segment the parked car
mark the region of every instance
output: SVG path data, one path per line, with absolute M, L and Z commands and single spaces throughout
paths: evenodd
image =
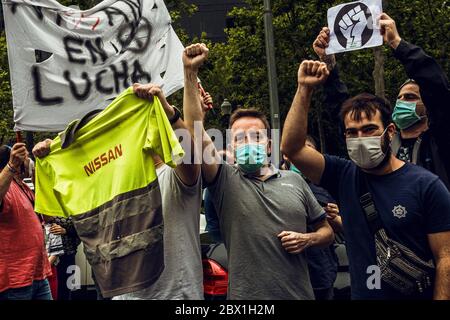
M 227 254 L 226 249 L 223 243 L 214 243 L 209 237 L 207 232 L 200 235 L 201 242 L 203 273 L 204 295 L 206 300 L 225 300 L 227 295 L 228 281 L 227 260 Z

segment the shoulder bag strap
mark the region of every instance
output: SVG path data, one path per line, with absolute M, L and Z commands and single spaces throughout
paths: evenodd
M 374 234 L 379 230 L 383 228 L 383 226 L 371 194 L 369 188 L 367 178 L 365 174 L 362 170 L 358 168 L 357 171 L 357 186 L 360 204 L 363 210 L 371 232 Z

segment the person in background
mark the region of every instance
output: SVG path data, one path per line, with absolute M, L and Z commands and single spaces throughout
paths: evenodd
M 44 243 L 44 235 L 40 221 L 34 210 L 34 194 L 22 181 L 19 176 L 22 164 L 27 156 L 27 151 L 24 143 L 15 143 L 12 148 L 5 146 L 0 147 L 0 254 L 1 258 L 0 267 L 0 300 L 52 300 L 51 292 L 47 278 L 51 275 L 51 269 Z
M 199 234 L 200 234 L 201 188 L 200 166 L 192 162 L 190 158 L 191 154 L 187 152 L 182 162 L 174 168 L 167 166 L 160 157 L 155 155 L 153 157 L 161 193 L 162 205 L 162 211 L 164 219 L 164 270 L 156 282 L 144 289 L 113 297 L 113 300 L 199 300 L 203 299 L 203 275 Z M 134 93 L 140 98 L 152 101 L 157 96 L 174 131 L 186 129 L 179 110 L 168 102 L 162 90 L 157 84 L 133 84 Z M 50 143 L 40 143 L 32 150 L 36 157 L 46 156 L 49 152 Z M 104 299 L 97 289 L 99 301 Z M 65 232 L 58 228 L 57 232 Z
M 450 131 L 448 127 L 450 120 L 450 84 L 444 71 L 434 59 L 425 53 L 423 49 L 402 39 L 398 33 L 395 21 L 384 12 L 379 19 L 385 44 L 392 48 L 394 55 L 404 67 L 409 78 L 401 85 L 392 115 L 392 119 L 399 131 L 394 136 L 392 140 L 392 152 L 401 160 L 419 165 L 436 174 L 450 191 Z M 326 63 L 330 71 L 330 75 L 324 86 L 325 104 L 337 116 L 341 104 L 350 97 L 346 86 L 340 80 L 334 55 L 326 55 L 325 50 L 330 40 L 329 29 L 325 26 L 320 32 L 313 44 L 313 49 L 322 61 Z
M 61 236 L 63 247 L 63 254 L 58 256 L 58 261 L 56 265 L 58 278 L 58 300 L 71 300 L 72 290 L 67 282 L 68 278 L 73 274 L 73 270 L 70 267 L 75 265 L 75 258 L 77 253 L 77 249 L 81 241 L 78 236 L 74 227 L 71 216 L 67 218 L 59 217 L 51 217 L 49 223 L 51 224 L 49 232 L 53 234 Z
M 304 250 L 311 246 L 328 246 L 333 240 L 333 231 L 327 222 L 324 211 L 317 202 L 301 176 L 287 171 L 280 171 L 268 162 L 268 155 L 271 150 L 270 127 L 264 114 L 254 109 L 237 109 L 230 118 L 232 138 L 231 145 L 237 165 L 230 165 L 217 159 L 217 152 L 212 141 L 203 129 L 201 133 L 202 151 L 211 150 L 211 157 L 203 151 L 202 178 L 212 195 L 213 203 L 220 220 L 220 228 L 228 255 L 228 268 L 229 276 L 228 299 L 314 299 L 309 277 Z M 185 92 L 184 111 L 186 124 L 195 135 L 194 123 L 203 124 L 204 117 L 201 102 L 196 91 L 199 67 L 207 60 L 208 50 L 204 44 L 194 44 L 185 49 L 184 63 L 185 69 Z M 314 232 L 306 233 L 306 224 L 311 225 Z
M 338 265 L 338 258 L 335 252 L 334 242 L 330 246 L 322 248 L 311 247 L 306 249 L 306 253 L 310 278 L 316 300 L 333 300 L 334 296 L 334 283 L 337 277 Z M 339 221 L 341 218 L 339 214 L 339 209 L 336 202 L 326 190 L 310 182 L 284 155 L 284 161 L 281 167 L 282 169 L 292 171 L 302 175 L 319 203 L 324 209 L 327 215 L 327 219 L 330 225 L 334 230 L 339 227 Z M 317 144 L 313 137 L 308 135 L 306 140 L 306 144 L 317 150 Z
M 204 193 L 204 204 L 206 223 L 206 230 L 210 235 L 212 240 L 216 242 L 223 242 L 223 238 L 220 232 L 220 225 L 218 216 L 216 211 L 214 207 L 210 191 L 206 187 Z M 234 164 L 234 158 L 232 154 L 227 150 L 218 151 L 219 158 L 220 156 L 224 162 L 228 162 L 230 164 Z
M 360 94 L 344 102 L 341 109 L 341 119 L 344 125 L 347 149 L 350 160 L 328 155 L 324 155 L 306 144 L 309 110 L 314 88 L 325 81 L 329 73 L 325 64 L 317 61 L 302 61 L 298 71 L 298 87 L 284 126 L 281 144 L 282 152 L 313 182 L 328 190 L 333 197 L 338 199 L 342 212 L 351 279 L 351 293 L 353 299 L 433 299 L 450 299 L 450 194 L 441 180 L 435 175 L 421 167 L 400 161 L 391 150 L 391 142 L 397 130 L 392 122 L 390 104 L 384 99 L 368 93 Z M 427 267 L 425 271 L 428 281 L 423 281 L 424 277 L 413 274 L 395 265 L 396 271 L 382 278 L 379 285 L 369 286 L 371 274 L 368 267 L 390 265 L 390 247 L 386 247 L 387 238 L 398 243 L 395 248 L 405 247 L 409 256 Z M 412 283 L 410 292 L 401 291 L 404 286 L 399 286 L 389 280 L 399 274 L 404 279 L 412 278 L 403 283 Z
M 51 265 L 52 275 L 48 277 L 50 287 L 53 300 L 58 300 L 59 294 L 58 295 L 59 287 L 58 289 L 59 281 L 58 279 L 59 275 L 57 268 L 57 266 L 59 263 L 60 256 L 64 255 L 62 240 L 61 236 L 59 235 L 52 234 L 51 231 L 52 226 L 49 222 L 50 218 L 46 216 L 39 215 L 44 231 L 46 248 L 50 265 Z

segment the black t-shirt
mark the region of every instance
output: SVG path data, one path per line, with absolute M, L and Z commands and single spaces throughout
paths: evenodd
M 368 175 L 369 188 L 388 236 L 406 246 L 425 261 L 433 258 L 428 242 L 427 234 L 450 231 L 450 194 L 440 179 L 430 172 L 418 166 L 406 163 L 403 167 L 389 174 L 382 176 Z M 368 267 L 376 264 L 376 254 L 374 237 L 369 230 L 365 215 L 359 203 L 359 197 L 357 187 L 357 167 L 353 162 L 333 156 L 325 156 L 325 169 L 322 177 L 321 186 L 328 190 L 333 197 L 340 203 L 340 212 L 342 216 L 350 268 L 352 295 L 352 299 L 397 299 L 404 298 L 398 293 L 389 288 L 382 282 L 381 289 L 368 289 L 367 280 L 373 273 L 368 273 Z
M 402 139 L 401 141 L 401 145 L 399 149 L 397 154 L 397 158 L 403 161 L 407 162 L 411 162 L 412 160 L 412 156 L 414 145 L 417 139 L 415 138 L 411 138 L 413 139 Z
M 306 253 L 307 257 L 311 283 L 314 290 L 332 288 L 337 276 L 338 266 L 338 258 L 335 252 L 334 243 L 329 246 L 324 248 L 318 247 L 310 247 L 306 249 Z M 337 203 L 326 190 L 309 182 L 308 184 L 318 202 L 323 206 L 329 203 Z M 308 232 L 313 232 L 310 227 Z

